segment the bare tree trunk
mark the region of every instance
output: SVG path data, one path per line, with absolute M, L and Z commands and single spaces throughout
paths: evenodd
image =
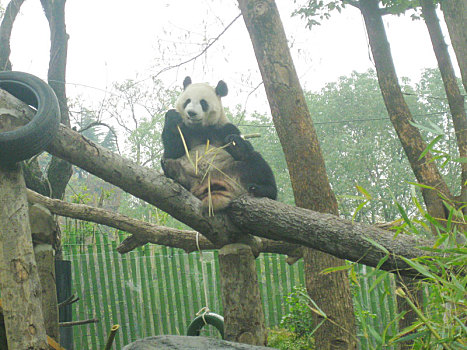
M 445 218 L 444 204 L 438 194 L 438 191 L 451 199 L 451 195 L 436 165 L 432 160 L 430 152 L 419 160 L 420 156 L 426 147 L 418 128 L 412 125 L 414 121 L 410 111 L 403 97 L 396 73 L 389 45 L 377 0 L 359 0 L 359 7 L 363 15 L 380 86 L 383 98 L 391 121 L 397 133 L 417 180 L 421 184 L 435 188 L 436 190 L 422 188 L 422 194 L 429 214 L 435 218 Z
M 61 123 L 70 127 L 69 113 L 67 104 L 66 87 L 66 71 L 68 34 L 66 33 L 65 16 L 65 6 L 66 0 L 40 0 L 49 24 L 51 42 L 48 77 L 48 82 L 54 91 L 59 101 L 61 117 Z M 63 198 L 67 184 L 72 174 L 72 168 L 70 163 L 52 156 L 47 175 L 52 191 L 51 198 Z
M 463 85 L 466 92 L 467 92 L 467 25 L 466 27 L 467 19 L 467 0 L 440 0 L 442 10 L 444 14 L 444 18 L 447 25 L 453 48 L 456 55 L 461 74 Z
M 9 59 L 10 55 L 10 40 L 12 28 L 17 15 L 24 0 L 11 0 L 7 6 L 0 26 L 0 70 L 7 71 L 11 71 L 12 67 Z
M 282 24 L 275 2 L 271 0 L 260 1 L 250 0 L 238 0 L 251 39 L 266 90 L 274 123 L 284 151 L 290 174 L 296 205 L 322 212 L 338 214 L 337 202 L 330 186 L 319 144 L 291 56 Z M 317 349 L 356 349 L 354 313 L 347 272 L 339 272 L 332 275 L 318 275 L 324 267 L 343 265 L 344 261 L 317 251 L 310 250 L 304 254 L 307 290 L 311 297 L 340 327 L 327 322 L 315 332 L 315 345 Z M 324 290 L 340 291 L 340 293 L 323 293 Z
M 29 224 L 26 188 L 20 166 L 16 164 L 8 168 L 0 166 L 0 287 L 2 295 L 2 305 L 9 349 L 48 349 L 46 341 L 46 334 L 41 305 L 41 288 L 37 266 L 35 261 Z
M 456 136 L 459 153 L 460 157 L 467 158 L 467 118 L 464 106 L 464 98 L 460 91 L 455 74 L 453 65 L 450 58 L 447 45 L 445 42 L 438 18 L 436 12 L 436 8 L 432 0 L 421 0 L 422 11 L 431 39 L 433 47 L 438 63 L 445 89 L 451 113 Z M 467 163 L 461 163 L 462 168 L 461 181 L 461 191 L 460 202 L 467 203 L 467 189 L 466 185 L 467 179 Z M 464 22 L 464 27 L 467 25 Z M 467 56 L 464 57 L 467 61 Z M 464 9 L 467 11 L 467 7 Z
M 222 247 L 219 251 L 219 260 L 220 276 L 225 324 L 224 336 L 226 340 L 255 345 L 266 345 L 267 341 L 267 333 L 264 321 L 264 317 L 256 270 L 255 259 L 251 249 L 248 245 L 240 244 L 232 244 Z

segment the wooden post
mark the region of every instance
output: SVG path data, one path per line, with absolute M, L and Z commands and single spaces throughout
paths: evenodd
M 52 338 L 58 343 L 60 342 L 59 321 L 55 273 L 55 256 L 52 244 L 56 230 L 56 223 L 52 215 L 48 209 L 38 204 L 34 204 L 29 207 L 29 218 L 31 231 L 34 244 L 34 250 L 41 286 L 41 291 L 42 309 L 44 318 L 44 322 L 47 335 Z
M 4 318 L 9 349 L 48 349 L 41 305 L 41 288 L 32 243 L 25 184 L 20 165 L 16 164 L 7 167 L 0 164 L 0 286 Z
M 224 330 L 224 336 L 226 340 L 255 345 L 266 345 L 267 339 L 267 333 L 265 325 L 264 316 L 258 283 L 254 256 L 251 249 L 248 245 L 236 243 L 224 246 L 219 251 L 219 260 L 221 289 L 225 323 Z

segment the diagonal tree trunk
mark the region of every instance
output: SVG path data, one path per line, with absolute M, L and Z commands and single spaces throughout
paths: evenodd
M 447 45 L 445 42 L 437 14 L 436 13 L 436 8 L 432 0 L 421 0 L 422 13 L 429 32 L 433 47 L 438 63 L 445 89 L 451 113 L 456 136 L 459 153 L 460 157 L 467 158 L 467 118 L 464 106 L 464 98 L 460 91 L 455 74 L 453 65 L 450 58 Z M 467 163 L 462 162 L 461 186 L 461 192 L 460 201 L 466 203 L 467 201 L 467 187 L 465 186 L 467 179 Z
M 383 98 L 391 121 L 396 131 L 418 182 L 419 183 L 437 189 L 433 190 L 422 188 L 422 194 L 429 214 L 435 218 L 445 218 L 445 212 L 443 202 L 439 196 L 439 192 L 449 198 L 451 197 L 449 190 L 436 165 L 432 160 L 431 154 L 427 153 L 423 158 L 419 159 L 426 146 L 418 129 L 412 124 L 414 121 L 410 111 L 403 97 L 396 72 L 380 11 L 378 0 L 359 0 L 359 7 L 363 15 L 372 53 Z
M 267 94 L 274 123 L 284 151 L 290 174 L 296 205 L 317 211 L 338 214 L 337 202 L 329 184 L 321 151 L 312 122 L 287 44 L 287 41 L 275 2 L 271 0 L 262 1 L 246 0 L 239 0 L 240 9 L 251 38 Z M 330 322 L 326 322 L 315 332 L 315 345 L 317 349 L 356 349 L 355 332 L 355 324 L 351 294 L 347 274 L 342 272 L 325 275 L 318 275 L 325 268 L 344 265 L 344 261 L 317 251 L 306 249 L 304 254 L 307 290 L 311 297 L 327 315 L 341 327 L 337 327 Z M 315 314 L 315 325 L 320 321 Z
M 466 92 L 467 92 L 467 18 L 467 0 L 443 0 L 440 1 L 445 21 L 447 25 L 453 48 L 456 55 L 461 74 L 463 85 Z

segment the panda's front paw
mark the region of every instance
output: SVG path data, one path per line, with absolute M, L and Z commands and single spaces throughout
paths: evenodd
M 225 137 L 225 144 L 228 145 L 226 149 L 232 156 L 236 160 L 244 160 L 252 150 L 252 147 L 250 143 L 244 139 L 240 135 L 232 134 Z
M 265 197 L 273 199 L 277 199 L 277 191 L 275 187 L 273 186 L 267 186 L 262 184 L 252 183 L 248 183 L 246 187 L 249 194 L 253 195 L 255 197 Z
M 165 123 L 167 128 L 174 132 L 177 130 L 177 126 L 183 123 L 182 117 L 175 109 L 171 109 L 166 113 L 165 118 Z

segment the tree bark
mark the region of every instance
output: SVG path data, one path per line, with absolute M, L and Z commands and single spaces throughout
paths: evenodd
M 11 50 L 10 47 L 10 41 L 13 24 L 24 0 L 11 0 L 7 6 L 0 26 L 0 70 L 7 71 L 11 71 L 12 67 L 11 63 L 9 59 Z
M 275 2 L 271 0 L 258 1 L 250 0 L 239 0 L 240 8 L 251 39 L 266 91 L 275 127 L 283 148 L 289 171 L 296 205 L 317 211 L 338 214 L 337 202 L 328 180 L 324 162 L 317 137 L 289 50 L 285 33 Z M 311 297 L 341 328 L 327 322 L 315 332 L 315 347 L 321 349 L 356 349 L 355 323 L 352 300 L 347 273 L 341 271 L 331 275 L 321 275 L 317 278 L 323 267 L 340 266 L 346 262 L 320 252 L 307 250 L 304 254 L 307 290 Z M 329 289 L 342 291 L 342 293 L 322 292 Z
M 445 42 L 439 21 L 436 12 L 436 8 L 432 0 L 421 0 L 422 12 L 424 19 L 428 29 L 442 78 L 447 96 L 452 118 L 460 157 L 467 158 L 467 118 L 464 106 L 464 97 L 460 91 L 455 74 L 453 65 L 449 55 L 447 44 Z M 467 189 L 466 185 L 467 179 L 467 161 L 460 164 L 462 168 L 460 185 L 461 189 L 460 202 L 467 203 Z M 464 22 L 464 27 L 467 25 Z M 467 54 L 465 58 L 467 61 Z M 467 11 L 467 7 L 464 9 Z
M 219 250 L 219 257 L 220 278 L 222 294 L 222 300 L 224 307 L 224 315 L 225 323 L 224 336 L 226 340 L 254 345 L 266 345 L 267 341 L 267 333 L 264 321 L 264 317 L 256 270 L 255 258 L 250 247 L 244 244 L 231 244 L 223 247 Z
M 41 305 L 41 288 L 37 266 L 35 261 L 29 224 L 26 189 L 20 166 L 16 164 L 8 168 L 0 167 L 0 287 L 2 295 L 2 306 L 9 349 L 48 349 L 46 341 L 46 334 Z
M 391 121 L 397 133 L 417 180 L 421 184 L 434 188 L 434 190 L 422 188 L 422 194 L 429 214 L 435 218 L 445 218 L 444 204 L 438 193 L 451 198 L 449 190 L 434 162 L 430 153 L 419 159 L 426 146 L 418 129 L 413 125 L 414 121 L 410 111 L 403 97 L 395 69 L 379 6 L 379 0 L 359 0 L 359 8 L 363 15 L 372 53 L 383 98 Z
M 466 93 L 467 91 L 467 25 L 466 27 L 467 19 L 467 0 L 444 0 L 440 1 L 445 20 L 449 33 L 452 45 L 457 58 L 457 61 L 460 69 L 463 85 Z

